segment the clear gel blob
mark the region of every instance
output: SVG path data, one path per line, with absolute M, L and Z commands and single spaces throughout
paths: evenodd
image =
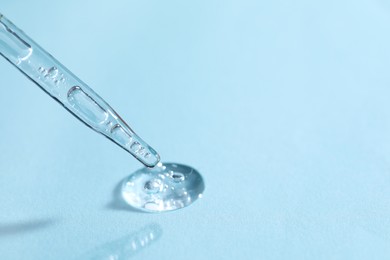
M 137 171 L 124 180 L 122 187 L 122 197 L 132 207 L 143 211 L 154 212 L 159 212 L 175 210 L 188 206 L 198 199 L 202 197 L 205 187 L 203 179 L 197 170 L 191 167 L 185 165 L 170 163 L 163 164 L 159 163 L 155 168 L 143 168 Z

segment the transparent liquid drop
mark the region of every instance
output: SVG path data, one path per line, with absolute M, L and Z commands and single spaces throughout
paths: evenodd
M 188 206 L 198 199 L 202 197 L 205 187 L 203 179 L 197 170 L 191 167 L 185 165 L 168 163 L 164 164 L 159 163 L 155 168 L 143 168 L 137 171 L 124 180 L 122 187 L 122 197 L 131 207 L 141 210 L 151 212 L 159 212 L 175 210 Z

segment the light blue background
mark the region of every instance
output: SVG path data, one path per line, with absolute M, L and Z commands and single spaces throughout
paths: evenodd
M 127 236 L 134 238 L 138 231 L 153 223 L 161 229 L 161 237 L 133 254 L 135 259 L 390 259 L 390 4 L 389 0 L 263 1 L 248 0 L 200 1 L 80 1 L 72 0 L 57 2 L 45 0 L 25 1 L 1 0 L 0 11 L 106 99 L 141 136 L 160 152 L 164 161 L 172 161 L 192 165 L 202 173 L 207 185 L 204 198 L 188 208 L 165 214 L 145 214 L 113 206 L 113 192 L 118 182 L 141 166 L 136 160 L 104 138 L 88 129 L 4 60 L 0 58 L 0 109 L 0 259 L 74 259 L 99 250 L 116 250 L 114 241 Z

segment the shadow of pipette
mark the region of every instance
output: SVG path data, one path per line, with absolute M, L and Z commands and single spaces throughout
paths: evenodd
M 7 236 L 17 235 L 32 232 L 46 228 L 53 225 L 56 221 L 53 219 L 37 219 L 35 220 L 31 220 L 27 221 L 4 224 L 0 223 L 0 237 Z
M 148 247 L 159 239 L 162 235 L 162 231 L 161 227 L 157 224 L 151 224 L 133 233 L 126 236 L 113 241 L 102 245 L 92 250 L 81 257 L 76 259 L 110 260 L 118 260 L 129 259 L 142 250 Z

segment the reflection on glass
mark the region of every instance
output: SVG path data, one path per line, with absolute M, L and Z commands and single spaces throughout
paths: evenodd
M 145 248 L 149 246 L 159 239 L 162 235 L 162 231 L 161 227 L 157 224 L 151 224 L 131 234 L 116 240 L 108 243 L 96 248 L 79 259 L 107 260 L 119 260 L 128 259 L 132 257 L 140 251 Z

